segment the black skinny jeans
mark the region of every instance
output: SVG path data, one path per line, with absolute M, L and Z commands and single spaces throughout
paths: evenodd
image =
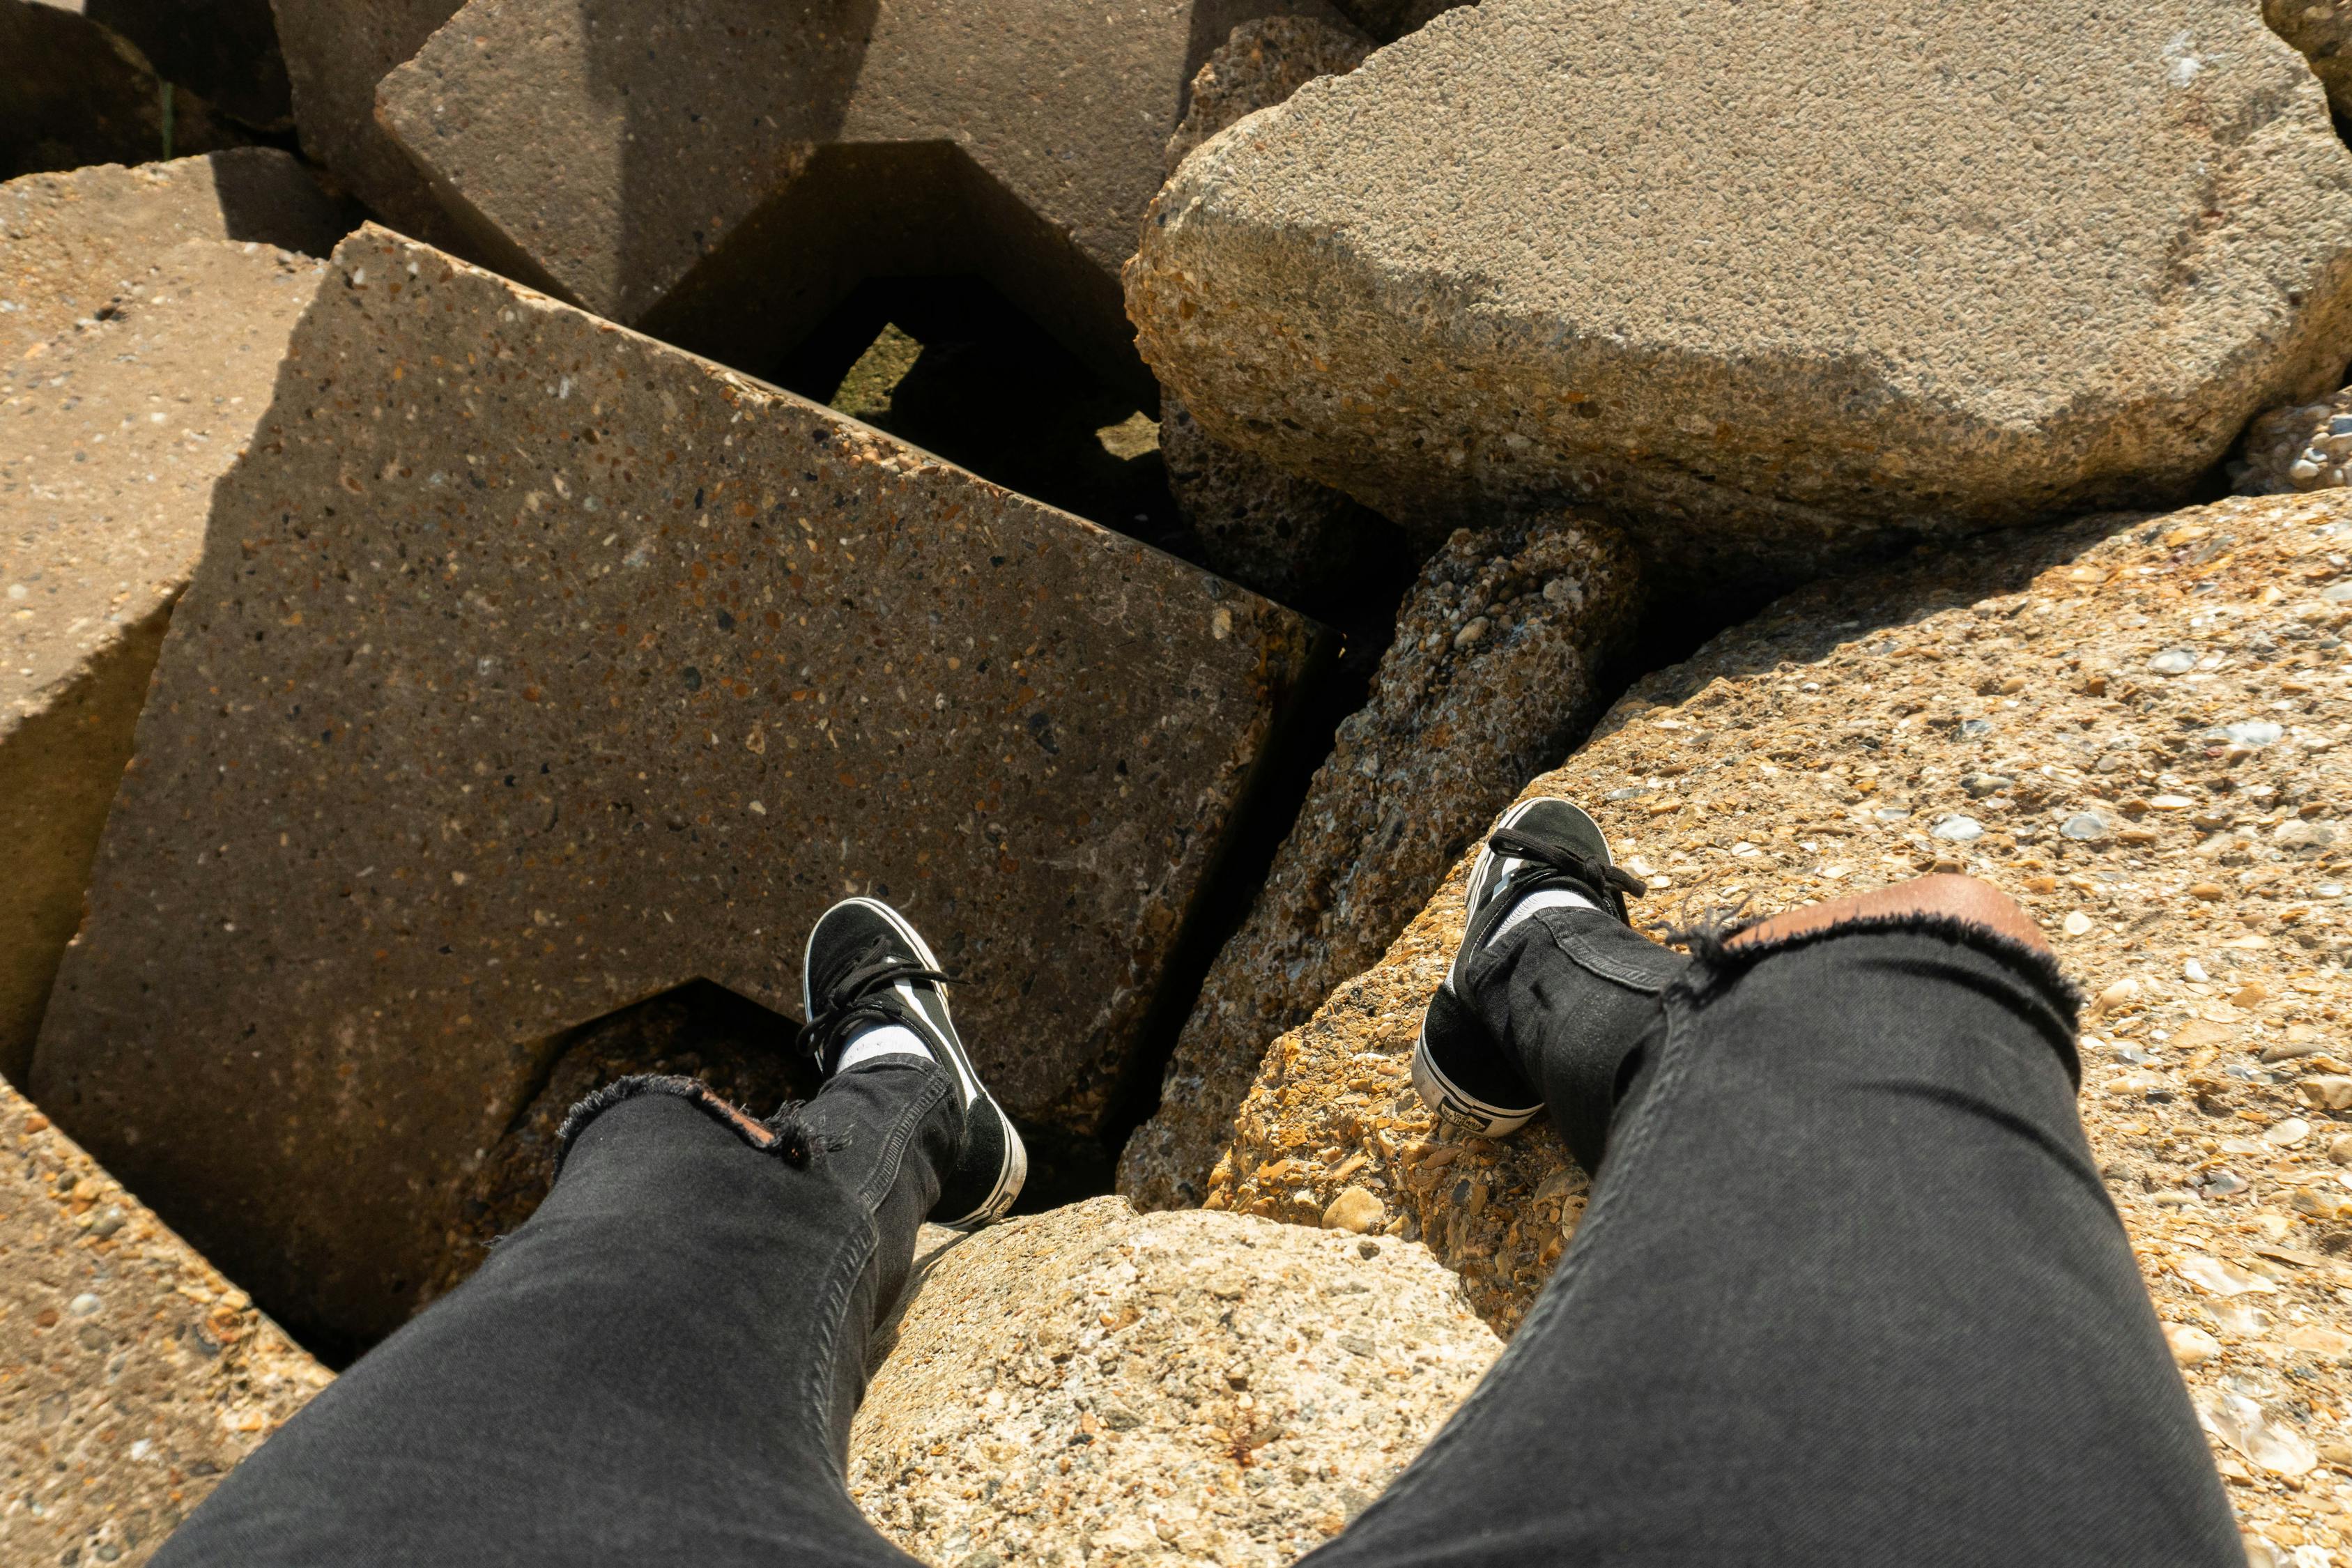
M 1547 1291 L 1479 1390 L 1382 1498 L 1312 1558 L 1318 1568 L 1425 1564 L 2068 1564 L 2237 1568 L 2244 1560 L 2222 1489 L 2074 1114 L 2071 994 L 2045 958 L 1974 927 L 1913 918 L 1682 959 L 1591 910 L 1539 912 L 1474 962 L 1467 985 L 1490 1026 L 1528 1066 L 1596 1181 L 1591 1206 Z M 900 1287 L 950 1132 L 945 1080 L 927 1065 L 881 1065 L 844 1075 L 765 1148 L 720 1108 L 645 1093 L 587 1117 L 550 1199 L 470 1281 L 368 1355 L 226 1480 L 155 1559 L 156 1568 L 454 1568 L 454 1564 L 706 1568 L 910 1562 L 868 1526 L 845 1494 L 842 1458 L 874 1322 Z

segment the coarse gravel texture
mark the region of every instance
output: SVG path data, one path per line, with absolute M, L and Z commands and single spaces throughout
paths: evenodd
M 234 1467 L 331 1380 L 328 1373 L 8 1084 L 0 1080 L 0 1560 L 11 1564 L 104 1564 L 136 1568 Z
M 2352 165 L 2309 68 L 2248 6 L 2164 0 L 2097 13 L 2041 0 L 1957 8 L 1930 0 L 1851 0 L 1799 8 L 1704 0 L 1669 14 L 1599 0 L 1491 0 L 1447 13 L 1344 76 L 1321 79 L 1197 150 L 1155 202 L 1125 282 L 1143 357 L 1212 435 L 1347 492 L 1426 538 L 1527 505 L 1604 503 L 1652 558 L 1702 575 L 1810 574 L 1865 546 L 2056 518 L 2098 505 L 2179 505 L 2263 409 L 2333 389 L 2352 332 L 2352 237 L 2339 222 Z
M 924 1561 L 940 1564 L 1122 1563 L 1275 1568 L 1322 1542 L 1373 1500 L 1469 1394 L 1502 1346 L 1461 1300 L 1456 1283 L 1419 1245 L 1195 1211 L 1140 1216 L 1110 1196 L 982 1231 L 940 1250 L 935 1230 L 920 1284 L 852 1429 L 848 1478 L 851 1493 L 884 1532 Z
M 1286 473 L 1262 458 L 1210 437 L 1176 396 L 1162 396 L 1160 444 L 1170 491 L 1193 530 L 1211 565 L 1227 577 L 1291 604 L 1332 585 L 1350 569 L 1355 550 L 1371 545 L 1380 522 L 1343 492 Z M 1284 100 L 1312 79 L 1355 69 L 1373 47 L 1372 39 L 1351 26 L 1318 17 L 1262 17 L 1242 24 L 1209 58 L 1193 79 L 1186 115 L 1166 144 L 1166 169 L 1171 176 L 1190 153 L 1222 130 L 1249 114 Z
M 2232 465 L 2233 489 L 2242 494 L 2274 494 L 2314 490 L 2345 485 L 2352 460 L 2352 389 L 2345 389 L 2320 402 L 2290 405 L 2267 412 L 2248 427 L 2240 461 Z
M 1568 754 L 1606 700 L 1599 679 L 1633 631 L 1641 613 L 1639 569 L 1621 537 L 1601 525 L 1558 520 L 1523 531 L 1458 531 L 1429 563 L 1403 605 L 1366 705 L 1343 721 L 1241 930 L 1224 946 L 1209 973 L 1163 1076 L 1160 1109 L 1129 1141 L 1120 1159 L 1118 1190 L 1147 1209 L 1197 1205 L 1268 1043 L 1311 1015 L 1336 984 L 1369 967 L 1440 884 L 1448 868 L 1525 780 Z
M 2302 1546 L 2339 1552 L 2352 1531 L 2352 1059 L 2344 956 L 2352 935 L 2352 708 L 2346 703 L 2352 605 L 2328 595 L 2352 575 L 2352 494 L 2236 499 L 2168 516 L 2111 516 L 1801 591 L 1630 691 L 1573 760 L 1527 786 L 1585 804 L 1654 893 L 1634 908 L 1647 931 L 1734 908 L 1758 916 L 1945 868 L 1983 877 L 2029 909 L 2091 998 L 2082 1040 L 2084 1122 L 2244 1520 L 2285 1563 Z M 1462 1277 L 1474 1306 L 1506 1333 L 1518 1323 L 1582 1210 L 1587 1180 L 1547 1127 L 1499 1142 L 1433 1123 L 1405 1071 L 1421 1015 L 1460 935 L 1466 858 L 1382 960 L 1272 1047 L 1208 1197 L 1209 1206 L 1313 1224 L 1351 1186 L 1393 1211 L 1386 1229 L 1426 1241 Z

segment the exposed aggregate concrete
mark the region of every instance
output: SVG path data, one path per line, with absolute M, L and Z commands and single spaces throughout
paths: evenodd
M 2344 966 L 2352 938 L 2352 710 L 2346 700 L 2352 566 L 2352 495 L 2237 499 L 2168 516 L 2110 517 L 1799 593 L 1630 691 L 1575 758 L 1527 787 L 1585 804 L 1654 894 L 1634 909 L 1644 930 L 1736 909 L 1756 916 L 1944 868 L 1982 876 L 2028 908 L 2094 1002 L 2084 1021 L 2084 1118 L 2242 1517 L 2281 1556 L 2305 1543 L 2339 1551 L 2352 1524 L 2352 993 Z M 1574 1230 L 1588 1184 L 1548 1127 L 1497 1142 L 1433 1124 L 1405 1076 L 1418 1020 L 1460 935 L 1467 857 L 1385 956 L 1270 1049 L 1206 1199 L 1209 1206 L 1318 1225 L 1350 1188 L 1385 1205 L 1389 1232 L 1423 1239 L 1460 1275 L 1477 1310 L 1507 1333 L 1519 1321 Z

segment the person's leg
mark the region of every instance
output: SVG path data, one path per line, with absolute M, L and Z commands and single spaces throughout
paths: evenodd
M 684 1079 L 627 1079 L 583 1102 L 562 1131 L 557 1183 L 536 1214 L 463 1285 L 364 1357 L 227 1479 L 152 1559 L 157 1568 L 453 1568 L 562 1563 L 567 1568 L 704 1568 L 911 1563 L 866 1522 L 843 1484 L 850 1420 L 865 1388 L 871 1332 L 904 1286 L 923 1218 L 970 1227 L 1001 1217 L 1019 1191 L 1026 1163 L 1017 1133 L 979 1079 L 953 1026 L 930 951 L 900 915 L 870 900 L 849 900 L 821 919 L 807 949 L 804 1038 L 827 1081 L 814 1100 L 761 1123 Z
M 1507 931 L 1459 971 L 1466 1000 L 1597 1173 L 1591 1203 L 1554 1278 L 1487 1380 L 1393 1488 L 1314 1559 L 1319 1567 L 1408 1563 L 1809 1564 L 2239 1564 L 2244 1561 L 2221 1484 L 2074 1113 L 2074 998 L 2028 919 L 1994 890 L 1959 878 L 1932 879 L 1766 923 L 1728 945 L 1701 940 L 1688 961 L 1663 953 L 1598 907 L 1548 908 Z
M 903 1057 L 839 1076 L 783 1131 L 817 1145 L 813 1158 L 794 1159 L 675 1093 L 646 1093 L 611 1104 L 578 1131 L 551 1196 L 470 1279 L 359 1362 L 225 1481 L 154 1558 L 155 1568 L 430 1568 L 548 1563 L 645 1568 L 802 1563 L 906 1564 L 911 1561 L 872 1530 L 845 1492 L 840 1465 L 874 1321 L 902 1284 L 955 1127 L 946 1075 Z

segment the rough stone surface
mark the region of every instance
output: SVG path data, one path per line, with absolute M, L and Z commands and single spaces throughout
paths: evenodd
M 1433 535 L 1526 505 L 1594 500 L 1613 508 L 1648 555 L 1682 570 L 1800 573 L 1874 540 L 2028 522 L 2096 505 L 2182 499 L 2261 409 L 2336 386 L 2352 329 L 2352 239 L 2339 221 L 2352 169 L 2312 75 L 2250 7 L 2168 0 L 2099 14 L 2027 0 L 1960 9 L 1920 0 L 1791 9 L 1706 0 L 1670 18 L 1599 0 L 1496 0 L 1448 13 L 1346 76 L 1322 79 L 1195 153 L 1155 203 L 1126 285 L 1144 357 L 1210 433 Z
M 1312 480 L 1294 478 L 1257 457 L 1208 436 L 1179 399 L 1163 396 L 1159 445 L 1170 491 L 1193 532 L 1206 559 L 1221 574 L 1286 603 L 1314 599 L 1337 574 L 1345 571 L 1379 521 L 1346 494 Z
M 467 249 L 461 232 L 434 195 L 425 178 L 376 120 L 377 86 L 390 71 L 410 58 L 458 8 L 459 0 L 271 0 L 303 152 L 326 167 L 382 220 L 402 231 L 451 249 Z
M 0 1085 L 0 1559 L 12 1564 L 108 1563 L 135 1568 L 224 1476 L 330 1380 L 327 1372 L 5 1082 Z
M 1287 603 L 1313 595 L 1362 542 L 1372 520 L 1347 495 L 1312 481 L 1291 477 L 1260 458 L 1208 437 L 1179 399 L 1162 396 L 1160 447 L 1171 492 L 1194 530 L 1210 562 L 1220 573 Z M 1243 24 L 1204 63 L 1193 81 L 1186 115 L 1168 142 L 1165 157 L 1170 175 L 1193 149 L 1249 113 L 1282 101 L 1310 79 L 1355 68 L 1373 47 L 1370 39 L 1352 26 L 1312 17 L 1266 17 Z
M 1312 656 L 1310 624 L 1180 562 L 1010 493 L 834 414 L 370 226 L 344 242 L 292 341 L 278 399 L 216 493 L 205 556 L 173 625 L 91 880 L 90 912 L 54 989 L 33 1074 L 37 1097 L 285 1318 L 362 1338 L 400 1322 L 436 1265 L 457 1191 L 521 1104 L 565 1030 L 697 976 L 796 1016 L 802 932 L 843 892 L 872 892 L 904 908 L 964 984 L 955 1005 L 980 1065 L 1008 1108 L 1089 1131 L 1114 1093 L 1176 938 L 1273 725 Z
M 2352 1490 L 2351 1386 L 2352 1198 L 2330 1153 L 2352 1125 L 2346 957 L 2352 942 L 2352 723 L 2347 723 L 2348 604 L 2328 594 L 2352 575 L 2352 494 L 2235 500 L 2166 517 L 2115 517 L 1797 595 L 1630 692 L 1570 763 L 1528 786 L 1580 800 L 1657 891 L 1634 908 L 1648 930 L 1739 905 L 1755 916 L 1906 879 L 1939 865 L 1985 878 L 2027 907 L 2095 1004 L 2084 1018 L 2083 1112 L 2162 1316 L 2219 1346 L 2186 1369 L 2241 1512 L 2272 1542 L 2343 1550 Z M 1542 1286 L 1582 1207 L 1585 1179 L 1548 1129 L 1496 1143 L 1431 1123 L 1403 1073 L 1420 1017 L 1460 936 L 1466 858 L 1384 958 L 1270 1050 L 1208 1204 L 1316 1225 L 1349 1185 L 1365 1188 L 1461 1275 L 1475 1309 L 1508 1332 Z
M 1140 380 L 1118 284 L 1196 67 L 1235 24 L 1256 13 L 1324 10 L 1318 0 L 1149 0 L 1123 8 L 1021 7 L 972 26 L 966 0 L 876 0 L 850 24 L 815 1 L 694 0 L 656 7 L 608 0 L 551 9 L 476 0 L 383 85 L 383 119 L 500 267 L 593 310 L 737 364 L 757 366 L 797 341 L 864 276 L 976 271 L 1095 365 Z
M 102 165 L 11 180 L 0 193 L 0 354 L 11 363 L 115 300 L 128 279 L 171 246 L 188 240 L 256 241 L 323 256 L 348 227 L 292 157 L 272 149 L 242 149 L 134 167 Z M 8 374 L 30 374 L 22 365 L 9 364 Z
M 2262 0 L 2263 19 L 2288 43 L 2304 54 L 2337 112 L 2345 113 L 2352 103 L 2352 5 L 2344 0 Z
M 1330 1536 L 1377 1496 L 1468 1394 L 1501 1348 L 1494 1334 L 1463 1307 L 1454 1283 L 1418 1246 L 1202 1213 L 1138 1216 L 1118 1198 L 1105 1198 L 992 1228 L 936 1251 L 852 1431 L 850 1490 L 883 1531 L 927 1563 L 1196 1563 L 1275 1568 Z
M 1583 736 L 1604 700 L 1598 678 L 1640 616 L 1638 581 L 1630 550 L 1607 528 L 1558 521 L 1513 538 L 1492 531 L 1457 533 L 1428 565 L 1404 605 L 1367 705 L 1344 721 L 1247 920 L 1213 964 L 1164 1076 L 1160 1110 L 1130 1138 L 1120 1161 L 1119 1190 L 1145 1208 L 1198 1205 L 1269 1042 L 1312 1015 L 1334 986 L 1369 967 L 1440 885 L 1450 868 L 1528 778 L 1561 760 Z
M 24 1076 L 55 967 L 80 917 L 83 889 L 173 602 L 186 582 L 201 549 L 214 481 L 236 456 L 269 399 L 287 336 L 316 283 L 320 264 L 269 242 L 326 249 L 335 239 L 334 214 L 292 158 L 277 151 L 247 150 L 131 170 L 110 165 L 0 184 L 0 840 L 10 846 L 10 875 L 0 879 L 0 1073 Z
M 2352 458 L 2352 389 L 2346 389 L 2323 401 L 2273 409 L 2257 419 L 2246 434 L 2242 460 L 2233 466 L 2234 489 L 2243 494 L 2273 494 L 2312 490 L 2345 485 Z
M 1354 70 L 1375 46 L 1371 38 L 1356 26 L 1315 16 L 1265 16 L 1243 23 L 1211 54 L 1193 79 L 1184 116 L 1168 141 L 1164 153 L 1165 173 L 1171 176 L 1189 153 L 1224 128 L 1258 110 L 1285 100 L 1311 79 Z
M 268 0 L 83 0 L 84 14 L 133 43 L 162 78 L 202 95 L 216 110 L 257 129 L 278 132 L 293 128 L 289 90 Z
M 174 88 L 170 103 L 171 131 L 166 140 L 163 85 L 141 51 L 119 35 L 82 15 L 79 4 L 68 8 L 39 0 L 0 0 L 0 179 L 108 162 L 131 163 L 238 146 L 252 139 L 195 93 Z

